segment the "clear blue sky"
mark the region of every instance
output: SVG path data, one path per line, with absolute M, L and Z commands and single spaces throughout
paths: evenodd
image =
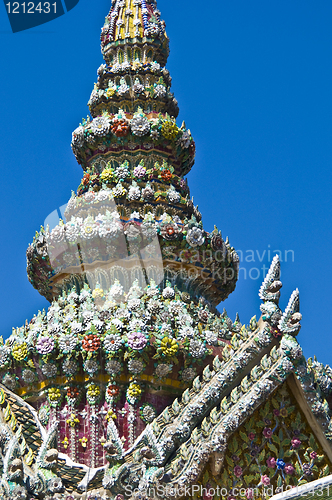
M 224 304 L 232 320 L 238 310 L 242 322 L 247 323 L 254 314 L 260 316 L 258 290 L 263 279 L 262 266 L 268 267 L 268 250 L 280 250 L 287 262 L 282 263 L 283 288 L 280 304 L 284 310 L 293 289 L 299 288 L 303 319 L 299 340 L 307 357 L 316 354 L 323 363 L 332 363 L 330 351 L 332 334 L 328 319 L 331 310 L 330 287 L 332 280 L 331 254 L 332 74 L 332 3 L 325 0 L 225 0 L 159 0 L 158 5 L 166 22 L 172 47 L 168 67 L 173 77 L 173 89 L 180 105 L 179 123 L 185 120 L 197 143 L 196 163 L 188 178 L 192 193 L 201 210 L 205 229 L 212 230 L 215 223 L 242 256 L 254 262 L 243 262 L 237 289 Z M 12 326 L 18 326 L 48 304 L 29 283 L 26 276 L 26 248 L 48 214 L 68 201 L 72 189 L 76 189 L 81 179 L 81 171 L 70 149 L 71 133 L 88 111 L 86 104 L 96 79 L 96 70 L 102 62 L 99 44 L 100 29 L 110 6 L 110 0 L 80 0 L 79 4 L 69 13 L 52 22 L 25 32 L 12 34 L 4 6 L 0 6 L 1 89 L 1 219 L 2 223 L 1 272 L 1 334 L 8 337 Z

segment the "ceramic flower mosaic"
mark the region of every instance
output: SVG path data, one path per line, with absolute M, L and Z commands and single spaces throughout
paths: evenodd
M 279 256 L 275 256 L 259 290 L 261 317 L 242 324 L 237 314 L 234 321 L 215 307 L 233 292 L 238 277 L 239 259 L 235 250 L 216 227 L 211 232 L 204 229 L 201 214 L 193 202 L 185 176 L 194 165 L 196 146 L 189 128 L 177 123 L 178 105 L 171 89 L 171 76 L 165 67 L 169 51 L 167 34 L 155 0 L 113 0 L 101 34 L 103 59 L 88 103 L 90 114 L 72 133 L 71 147 L 84 172 L 76 193 L 72 193 L 62 219 L 55 227 L 42 227 L 27 249 L 27 271 L 30 282 L 51 304 L 0 342 L 0 441 L 1 463 L 0 498 L 6 500 L 153 500 L 211 499 L 237 500 L 239 490 L 246 499 L 268 500 L 286 488 L 303 488 L 311 484 L 331 484 L 332 450 L 332 369 L 313 358 L 306 361 L 296 337 L 301 329 L 298 289 L 293 292 L 284 311 L 279 306 L 281 285 Z M 147 486 L 158 494 L 152 497 L 145 492 Z
M 306 425 L 304 416 L 290 394 L 289 388 L 285 385 L 266 403 L 234 434 L 228 445 L 225 457 L 225 467 L 218 484 L 230 490 L 234 488 L 243 489 L 246 493 L 245 498 L 269 498 L 272 492 L 279 493 L 289 488 L 304 484 L 311 480 L 326 477 L 330 472 L 330 466 L 322 449 L 319 445 L 311 429 Z M 207 471 L 203 477 L 204 483 L 213 488 L 217 486 L 214 478 Z M 227 499 L 226 495 L 220 498 Z

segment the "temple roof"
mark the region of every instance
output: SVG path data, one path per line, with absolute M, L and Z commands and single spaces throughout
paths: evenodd
M 61 393 L 69 387 L 87 384 L 87 396 L 90 406 L 98 404 L 98 398 L 92 402 L 89 392 L 91 387 L 99 387 L 100 396 L 106 389 L 106 402 L 113 404 L 107 395 L 108 388 L 127 388 L 127 398 L 134 403 L 132 390 L 154 394 L 167 392 L 172 403 L 159 410 L 144 428 L 138 425 L 136 437 L 123 446 L 122 424 L 109 420 L 107 428 L 107 438 L 113 451 L 108 457 L 112 467 L 94 465 L 88 476 L 86 464 L 70 459 L 61 446 L 56 469 L 68 485 L 83 484 L 91 490 L 102 487 L 121 492 L 123 477 L 136 477 L 138 467 L 143 469 L 142 481 L 149 480 L 154 486 L 192 484 L 202 481 L 222 485 L 233 473 L 236 450 L 250 450 L 237 454 L 241 470 L 250 469 L 254 474 L 246 473 L 243 485 L 254 485 L 258 472 L 250 457 L 258 447 L 265 476 L 268 472 L 265 463 L 268 453 L 291 471 L 298 484 L 328 475 L 332 462 L 331 433 L 331 411 L 327 402 L 332 387 L 331 370 L 314 360 L 306 361 L 295 337 L 300 331 L 299 291 L 293 291 L 284 312 L 278 306 L 281 288 L 279 259 L 276 255 L 260 290 L 262 318 L 257 322 L 254 316 L 248 325 L 242 325 L 238 317 L 233 324 L 224 312 L 219 319 L 201 305 L 190 304 L 188 311 L 200 331 L 205 330 L 215 357 L 197 351 L 201 341 L 195 337 L 188 345 L 192 357 L 191 364 L 181 361 L 181 382 L 177 369 L 171 370 L 178 356 L 186 355 L 186 341 L 182 344 L 175 325 L 171 326 L 175 338 L 171 337 L 164 346 L 163 334 L 158 337 L 157 317 L 175 305 L 181 322 L 180 295 L 168 286 L 161 298 L 155 285 L 151 284 L 141 302 L 138 284 L 134 285 L 126 300 L 137 307 L 140 301 L 143 315 L 154 304 L 159 307 L 151 324 L 137 340 L 144 341 L 137 353 L 131 347 L 131 333 L 126 333 L 127 305 L 113 301 L 122 296 L 121 286 L 115 284 L 106 298 L 98 288 L 91 292 L 86 288 L 79 295 L 73 290 L 52 305 L 47 315 L 41 314 L 28 326 L 14 333 L 1 350 L 7 373 L 3 380 L 17 393 L 7 412 L 16 422 L 18 409 L 25 404 L 18 395 L 33 403 L 46 396 L 54 406 L 61 408 Z M 83 323 L 78 329 L 80 315 L 94 317 L 94 347 L 89 346 Z M 58 353 L 56 358 L 67 375 L 54 378 L 57 371 L 51 362 L 51 352 Z M 130 369 L 133 360 L 147 369 L 131 376 Z M 314 453 L 321 466 L 308 463 L 307 453 Z M 294 448 L 300 453 L 303 466 L 291 459 Z M 153 373 L 149 358 L 161 359 Z M 102 324 L 106 319 L 108 329 L 112 324 L 113 332 L 103 333 Z M 44 402 L 37 415 L 43 419 L 46 407 Z M 77 333 L 65 333 L 69 325 L 75 325 Z M 115 351 L 109 342 L 111 338 L 119 344 Z M 192 364 L 199 354 L 202 367 Z M 29 452 L 29 460 L 35 460 L 38 453 Z M 23 426 L 24 432 L 29 432 L 30 424 L 26 421 Z M 61 430 L 67 417 L 59 417 Z M 120 373 L 128 362 L 129 372 Z M 290 437 L 281 436 L 289 428 Z M 90 363 L 87 354 L 89 350 L 93 356 Z M 241 440 L 241 446 L 234 444 L 236 439 Z M 11 399 L 15 396 L 10 392 L 6 397 Z M 251 443 L 246 434 L 254 436 Z M 282 459 L 287 452 L 288 463 Z M 270 439 L 277 428 L 276 438 Z M 165 311 L 160 308 L 165 300 Z M 66 338 L 72 346 L 66 347 Z M 90 370 L 91 362 L 97 365 Z M 57 350 L 58 343 L 63 352 Z
M 53 303 L 0 344 L 0 440 L 1 468 L 0 495 L 4 499 L 63 498 L 68 491 L 78 498 L 83 491 L 115 500 L 123 499 L 128 487 L 132 488 L 131 500 L 137 500 L 135 489 L 170 487 L 160 497 L 178 499 L 184 496 L 178 488 L 197 485 L 245 488 L 247 500 L 253 498 L 251 488 L 298 486 L 329 476 L 332 465 L 332 370 L 311 359 L 307 361 L 296 338 L 301 328 L 299 291 L 295 288 L 284 311 L 278 306 L 282 287 L 279 257 L 275 256 L 259 291 L 261 317 L 242 324 L 237 314 L 235 322 L 215 307 L 234 290 L 238 275 L 239 260 L 235 250 L 216 228 L 210 232 L 204 231 L 200 212 L 191 199 L 185 176 L 194 164 L 195 144 L 187 125 L 176 125 L 177 103 L 170 91 L 171 77 L 164 67 L 168 54 L 168 39 L 154 0 L 114 0 L 102 32 L 102 50 L 106 64 L 102 64 L 88 104 L 91 115 L 73 132 L 72 149 L 85 174 L 76 194 L 72 194 L 65 213 L 66 219 L 53 228 L 42 228 L 28 248 L 28 274 L 32 284 Z M 234 500 L 227 492 L 221 499 Z M 272 495 L 261 493 L 265 500 Z

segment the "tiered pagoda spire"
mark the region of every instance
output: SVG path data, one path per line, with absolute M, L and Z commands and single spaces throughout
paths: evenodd
M 204 230 L 199 209 L 193 205 L 185 177 L 194 164 L 195 144 L 189 129 L 176 125 L 177 103 L 170 91 L 171 79 L 167 70 L 168 40 L 155 0 L 114 0 L 101 35 L 103 59 L 89 102 L 91 116 L 82 122 L 73 133 L 72 149 L 83 170 L 83 179 L 67 205 L 64 219 L 55 228 L 43 227 L 27 250 L 29 280 L 52 303 L 48 310 L 37 315 L 0 344 L 0 494 L 2 500 L 131 500 L 196 498 L 234 500 L 233 489 L 244 492 L 243 498 L 267 500 L 282 488 L 304 485 L 313 480 L 325 481 L 332 466 L 332 413 L 329 404 L 332 392 L 332 370 L 313 360 L 307 362 L 295 337 L 300 332 L 299 291 L 295 289 L 284 312 L 280 309 L 280 263 L 277 255 L 259 291 L 262 315 L 258 322 L 254 315 L 247 325 L 218 312 L 215 306 L 234 290 L 238 271 L 238 255 L 216 228 L 210 233 Z
M 216 228 L 211 234 L 203 230 L 200 211 L 193 204 L 185 176 L 193 166 L 195 155 L 195 143 L 184 123 L 179 127 L 174 120 L 178 113 L 177 102 L 170 91 L 171 79 L 165 66 L 168 54 L 168 38 L 154 0 L 120 0 L 113 3 L 102 31 L 102 50 L 105 60 L 98 70 L 98 78 L 88 103 L 92 118 L 83 121 L 73 133 L 72 150 L 85 173 L 76 195 L 72 195 L 65 212 L 67 223 L 62 222 L 51 231 L 48 227 L 38 233 L 28 251 L 28 273 L 31 283 L 49 300 L 75 285 L 78 291 L 86 282 L 93 288 L 98 285 L 107 291 L 116 277 L 128 293 L 130 283 L 137 278 L 143 287 L 152 279 L 158 284 L 168 280 L 193 297 L 203 297 L 214 307 L 234 290 L 238 271 L 238 256 Z

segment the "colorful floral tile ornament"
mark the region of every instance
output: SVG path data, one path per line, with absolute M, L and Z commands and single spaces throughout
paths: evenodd
M 47 311 L 40 312 L 21 328 L 17 328 L 5 342 L 0 338 L 0 439 L 2 458 L 0 497 L 5 500 L 106 499 L 117 500 L 143 498 L 147 484 L 163 499 L 196 498 L 234 500 L 236 489 L 244 492 L 244 498 L 267 500 L 283 490 L 314 484 L 332 484 L 331 470 L 332 452 L 332 370 L 315 359 L 306 360 L 296 337 L 301 329 L 298 290 L 293 291 L 285 311 L 280 310 L 280 262 L 276 255 L 260 289 L 261 317 L 242 324 L 238 315 L 234 321 L 215 307 L 235 290 L 240 258 L 216 226 L 211 233 L 204 230 L 201 214 L 192 201 L 185 176 L 194 165 L 195 143 L 185 124 L 177 125 L 178 104 L 170 90 L 171 78 L 165 66 L 169 51 L 167 34 L 155 0 L 114 0 L 101 34 L 103 60 L 88 104 L 91 114 L 72 133 L 72 149 L 84 173 L 76 194 L 72 193 L 62 221 L 54 228 L 42 227 L 27 250 L 27 274 L 33 286 L 52 303 Z M 196 487 L 194 495 L 181 494 L 183 486 Z

